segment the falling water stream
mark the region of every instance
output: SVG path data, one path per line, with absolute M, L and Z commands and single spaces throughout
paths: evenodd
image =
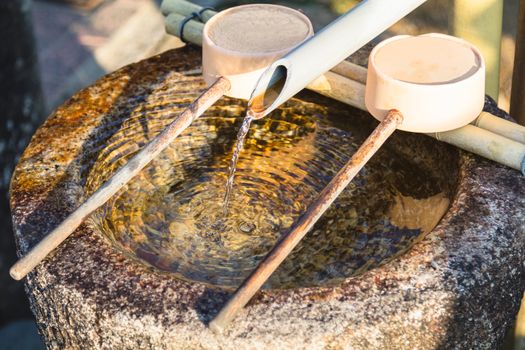
M 226 190 L 224 198 L 224 215 L 228 215 L 228 206 L 231 199 L 234 182 L 235 173 L 237 165 L 238 160 L 243 147 L 244 141 L 249 130 L 254 117 L 252 110 L 248 108 L 246 115 L 238 132 L 235 146 L 229 168 L 229 174 L 228 178 L 226 182 Z

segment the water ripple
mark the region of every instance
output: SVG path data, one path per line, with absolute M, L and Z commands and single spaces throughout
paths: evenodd
M 226 100 L 223 104 L 216 105 L 196 121 L 139 175 L 93 216 L 93 220 L 121 251 L 133 258 L 179 277 L 228 288 L 235 287 L 251 272 L 266 253 L 291 226 L 349 158 L 370 131 L 370 125 L 351 123 L 343 111 L 340 116 L 328 114 L 326 108 L 313 103 L 294 100 L 268 117 L 253 123 L 240 156 L 228 216 L 224 215 L 222 208 L 229 163 L 244 109 L 236 100 Z M 336 282 L 343 278 L 361 273 L 402 253 L 434 227 L 449 206 L 448 183 L 432 177 L 430 171 L 386 147 L 375 156 L 272 277 L 265 287 L 309 286 Z M 191 90 L 185 94 L 175 88 L 157 94 L 158 101 L 149 107 L 134 111 L 131 116 L 104 146 L 89 174 L 86 185 L 87 191 L 93 191 L 174 118 L 181 109 L 195 97 Z M 407 181 L 412 194 L 406 196 Z M 172 91 L 177 91 L 177 99 L 173 98 Z

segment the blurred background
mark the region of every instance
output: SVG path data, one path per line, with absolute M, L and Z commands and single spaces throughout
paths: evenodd
M 103 75 L 125 65 L 182 45 L 179 39 L 165 34 L 163 17 L 159 9 L 161 0 L 34 0 L 0 0 L 0 26 L 4 41 L 0 54 L 0 108 L 2 121 L 0 127 L 0 158 L 2 169 L 0 175 L 0 222 L 4 223 L 0 229 L 0 349 L 38 349 L 42 348 L 23 289 L 23 283 L 11 280 L 7 271 L 16 258 L 8 204 L 8 188 L 12 170 L 34 131 L 47 115 L 79 89 L 90 84 Z M 426 4 L 391 28 L 387 34 L 414 34 L 430 32 L 448 33 L 451 0 L 429 0 Z M 505 0 L 502 45 L 499 106 L 508 112 L 510 96 L 514 55 L 514 46 L 519 0 Z M 311 19 L 317 31 L 339 15 L 357 4 L 358 0 L 291 0 L 287 1 L 256 1 L 276 3 L 300 9 Z M 194 0 L 195 3 L 220 9 L 253 1 Z M 505 349 L 524 348 L 519 345 L 514 346 L 513 334 L 510 334 Z M 518 330 L 517 334 L 521 337 L 525 332 Z

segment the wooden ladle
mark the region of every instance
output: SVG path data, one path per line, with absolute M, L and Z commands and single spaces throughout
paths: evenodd
M 290 230 L 274 247 L 245 281 L 241 285 L 216 317 L 210 322 L 209 327 L 214 331 L 219 333 L 223 331 L 241 308 L 245 306 L 271 275 L 368 161 L 396 129 L 422 133 L 437 132 L 455 129 L 468 124 L 478 116 L 484 104 L 485 63 L 482 56 L 478 50 L 469 43 L 457 38 L 438 34 L 414 37 L 400 36 L 389 39 L 377 45 L 370 55 L 365 100 L 368 109 L 376 119 L 380 120 L 380 124 L 364 142 L 358 150 L 318 196 Z

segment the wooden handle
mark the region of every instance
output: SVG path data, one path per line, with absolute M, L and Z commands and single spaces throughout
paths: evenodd
M 352 157 L 318 196 L 285 237 L 275 246 L 246 280 L 241 285 L 216 317 L 210 322 L 209 326 L 214 332 L 221 333 L 241 308 L 245 306 L 253 296 L 305 235 L 362 168 L 394 131 L 404 118 L 397 110 L 392 110 L 366 140 Z
M 24 277 L 75 230 L 90 214 L 101 206 L 136 175 L 198 117 L 203 113 L 229 90 L 230 84 L 226 78 L 221 78 L 202 94 L 170 124 L 127 163 L 121 168 L 80 206 L 40 242 L 27 254 L 11 267 L 10 274 L 14 279 L 19 280 Z

